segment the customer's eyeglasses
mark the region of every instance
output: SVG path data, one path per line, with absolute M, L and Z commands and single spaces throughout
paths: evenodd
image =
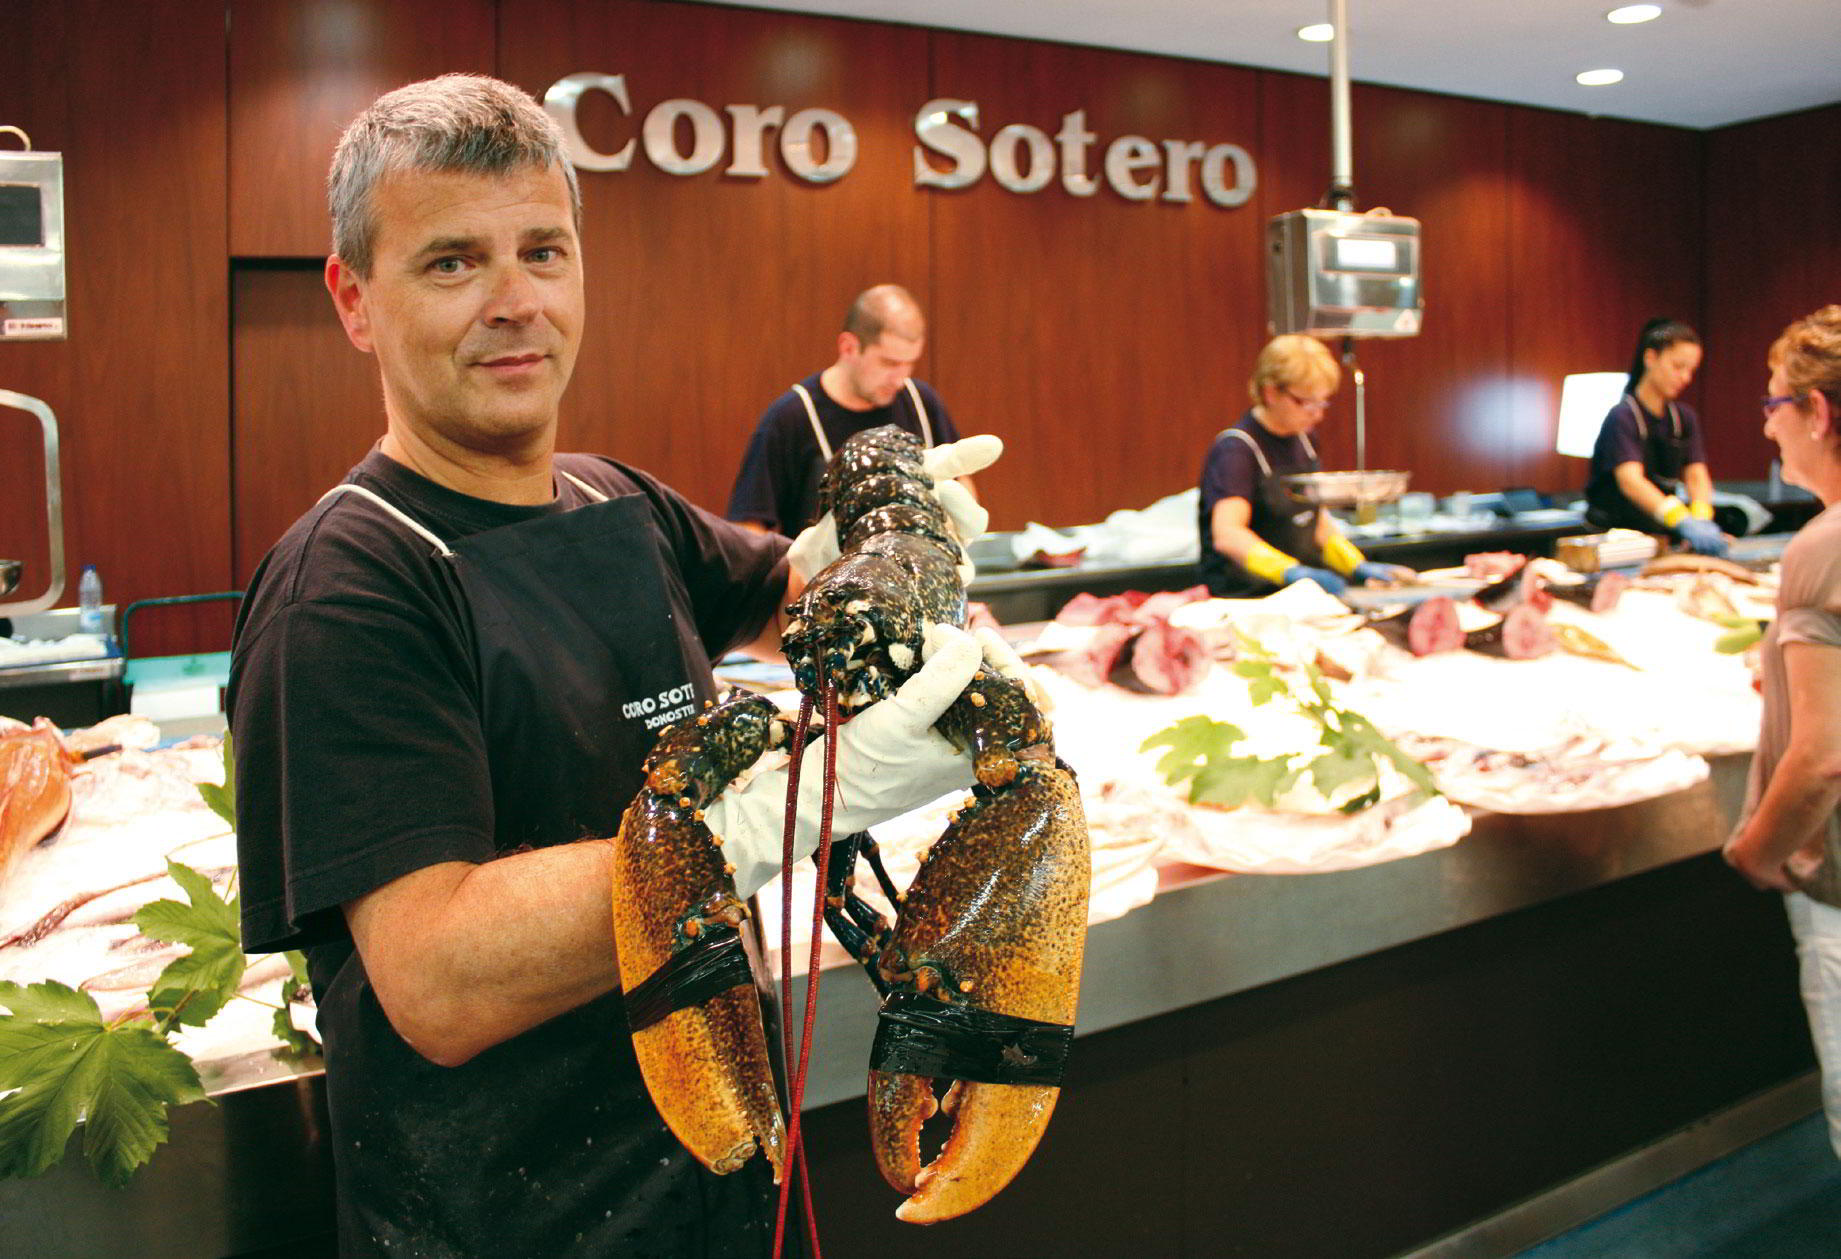
M 1783 405 L 1800 401 L 1808 395 L 1804 393 L 1794 393 L 1780 396 L 1768 396 L 1761 398 L 1761 407 L 1764 418 L 1768 421 L 1776 409 Z
M 1286 389 L 1281 391 L 1295 404 L 1305 410 L 1321 413 L 1327 411 L 1331 404 L 1331 399 L 1308 399 L 1300 397 Z

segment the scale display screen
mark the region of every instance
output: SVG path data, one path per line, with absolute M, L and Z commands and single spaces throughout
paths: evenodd
M 34 184 L 0 183 L 0 247 L 44 247 L 45 241 L 43 198 L 39 186 Z
M 1329 237 L 1330 269 L 1342 271 L 1358 271 L 1372 273 L 1397 274 L 1402 272 L 1402 249 L 1400 241 L 1368 237 Z

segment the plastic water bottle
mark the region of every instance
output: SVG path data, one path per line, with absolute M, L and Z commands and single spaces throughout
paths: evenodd
M 100 635 L 104 633 L 102 587 L 100 578 L 94 565 L 86 565 L 81 575 L 79 589 L 78 629 L 80 633 Z

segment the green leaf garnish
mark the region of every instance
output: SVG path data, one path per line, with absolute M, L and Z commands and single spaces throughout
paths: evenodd
M 144 905 L 134 916 L 135 926 L 150 938 L 192 946 L 190 953 L 170 963 L 155 980 L 148 1004 L 165 1026 L 174 1023 L 201 1027 L 234 996 L 247 964 L 242 952 L 236 898 L 224 901 L 204 876 L 179 862 L 168 861 L 168 873 L 189 896 L 189 906 L 167 898 Z
M 204 782 L 197 784 L 197 790 L 207 804 L 233 831 L 236 827 L 235 784 L 234 765 L 230 733 L 223 735 L 222 751 L 225 775 L 223 786 Z
M 274 1035 L 284 1043 L 285 1049 L 276 1051 L 278 1056 L 307 1056 L 320 1052 L 320 1046 L 312 1035 L 295 1027 L 290 1016 L 291 1008 L 299 998 L 311 990 L 304 954 L 299 951 L 287 951 L 284 955 L 289 962 L 291 974 L 284 982 L 281 991 L 282 1006 L 276 1013 L 271 1026 Z
M 1391 763 L 1424 795 L 1440 794 L 1429 770 L 1380 733 L 1363 715 L 1338 707 L 1325 677 L 1312 663 L 1303 665 L 1304 688 L 1300 692 L 1287 679 L 1276 658 L 1251 636 L 1236 630 L 1240 651 L 1234 672 L 1247 681 L 1250 701 L 1259 705 L 1283 697 L 1320 726 L 1321 754 L 1301 765 L 1297 753 L 1264 758 L 1247 752 L 1234 755 L 1247 736 L 1236 726 L 1198 715 L 1185 718 L 1146 739 L 1139 750 L 1168 749 L 1158 760 L 1156 770 L 1171 786 L 1190 781 L 1189 802 L 1235 807 L 1252 798 L 1269 807 L 1298 779 L 1308 774 L 1316 790 L 1327 798 L 1354 786 L 1369 785 L 1338 807 L 1345 813 L 1356 812 L 1380 801 L 1380 764 Z
M 142 1023 L 105 1025 L 92 998 L 56 982 L 23 987 L 0 983 L 0 1004 L 12 1012 L 0 1018 L 0 1090 L 17 1090 L 0 1099 L 0 1178 L 38 1176 L 60 1160 L 78 1121 L 85 1124 L 84 1153 L 96 1175 L 106 1184 L 119 1188 L 168 1136 L 166 1106 L 206 1099 L 191 1060 Z

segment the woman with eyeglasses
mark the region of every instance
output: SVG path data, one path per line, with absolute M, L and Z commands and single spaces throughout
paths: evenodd
M 1765 432 L 1779 446 L 1784 479 L 1814 492 L 1825 509 L 1797 533 L 1783 553 L 1776 613 L 1761 648 L 1762 721 L 1743 819 L 1725 847 L 1725 859 L 1756 886 L 1784 892 L 1800 958 L 1802 991 L 1819 1057 L 1831 1144 L 1841 1157 L 1841 505 L 1841 305 L 1830 305 L 1788 327 L 1770 349 L 1768 395 L 1764 400 Z
M 1693 409 L 1678 401 L 1700 365 L 1703 349 L 1693 328 L 1670 318 L 1651 319 L 1642 331 L 1630 366 L 1625 394 L 1605 417 L 1593 452 L 1586 492 L 1588 520 L 1602 528 L 1620 527 L 1653 532 L 1659 525 L 1675 534 L 1697 554 L 1724 555 L 1730 542 L 1713 521 L 1712 486 L 1699 419 Z
M 1321 340 L 1294 334 L 1276 337 L 1261 350 L 1248 386 L 1253 405 L 1237 423 L 1216 436 L 1201 470 L 1199 520 L 1202 580 L 1215 596 L 1257 596 L 1308 578 L 1335 595 L 1352 583 L 1409 581 L 1417 575 L 1409 568 L 1369 561 L 1342 533 L 1328 511 L 1291 501 L 1282 482 L 1285 476 L 1321 470 L 1310 433 L 1322 422 L 1341 380 L 1340 367 Z

